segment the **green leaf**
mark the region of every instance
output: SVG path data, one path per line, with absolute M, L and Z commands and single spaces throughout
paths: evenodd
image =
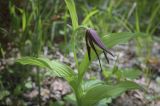
M 85 72 L 85 69 L 86 71 L 88 67 L 90 63 L 89 64 L 88 54 L 85 54 L 85 55 L 82 61 L 81 60 L 81 64 L 79 66 L 79 70 L 78 68 L 79 74 L 79 75 L 82 79 Z
M 105 83 L 104 82 L 100 80 L 91 80 L 83 82 L 82 86 L 83 92 L 85 92 L 89 89 L 90 89 L 96 85 L 101 84 Z
M 26 27 L 26 15 L 24 11 L 23 10 L 22 17 L 22 30 L 25 31 Z
M 77 106 L 77 101 L 75 95 L 76 94 L 70 93 L 72 94 L 67 95 L 63 98 L 66 102 L 72 104 L 72 106 Z
M 122 75 L 121 76 L 125 77 L 123 78 L 135 79 L 139 77 L 142 73 L 140 70 L 136 69 L 127 69 L 123 70 L 118 70 L 120 71 Z
M 94 106 L 110 106 L 108 104 L 112 103 L 112 99 L 110 98 L 105 98 L 101 100 Z
M 82 25 L 88 24 L 86 23 L 90 20 L 90 16 L 91 17 L 100 11 L 96 10 L 93 10 L 95 11 L 91 11 L 85 18 L 82 23 Z
M 74 0 L 65 0 L 65 2 L 69 11 L 71 18 L 72 22 L 72 26 L 74 30 L 77 28 L 78 28 L 78 19 L 75 6 Z
M 17 60 L 17 62 L 21 63 L 21 64 L 25 65 L 30 64 L 28 65 L 33 65 L 44 68 L 52 69 L 51 63 L 48 62 L 50 61 L 45 58 L 41 58 L 31 57 L 22 57 L 22 58 Z
M 92 106 L 97 103 L 101 100 L 105 98 L 116 97 L 128 90 L 135 89 L 139 89 L 140 87 L 139 85 L 133 82 L 129 81 L 125 81 L 121 82 L 117 83 L 119 84 L 113 85 L 109 85 L 99 84 L 86 91 L 86 94 L 82 97 L 83 105 Z
M 84 77 L 82 76 L 86 73 L 85 72 L 90 64 L 90 62 L 88 58 L 88 54 L 86 52 L 85 55 L 79 66 L 78 72 L 79 70 L 79 75 L 82 79 Z M 96 57 L 96 55 L 93 51 L 92 49 L 91 52 L 91 61 L 95 59 Z M 99 51 L 98 52 L 99 54 Z
M 154 10 L 151 15 L 149 21 L 149 23 L 147 27 L 146 32 L 149 33 L 151 28 L 153 27 L 154 20 L 153 22 L 153 20 L 159 15 L 157 15 L 160 9 L 160 5 L 156 6 L 155 6 Z
M 49 70 L 52 74 L 57 76 L 62 77 L 69 81 L 72 81 L 75 76 L 75 75 L 72 69 L 68 66 L 53 60 L 51 62 L 49 59 L 40 57 L 41 58 L 29 57 L 24 57 L 22 58 L 17 60 L 17 62 L 21 63 L 21 64 L 25 65 L 29 64 L 27 65 L 34 65 L 40 67 L 49 69 Z
M 148 36 L 148 34 L 139 32 L 135 33 L 129 32 L 121 32 L 119 33 L 113 33 L 103 36 L 102 40 L 103 42 L 106 46 L 106 47 L 110 48 L 118 44 L 120 44 L 125 43 L 134 38 L 140 37 L 144 37 Z

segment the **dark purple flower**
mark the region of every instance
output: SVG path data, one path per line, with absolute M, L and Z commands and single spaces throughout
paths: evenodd
M 108 60 L 107 53 L 108 53 L 113 56 L 113 54 L 109 51 L 107 50 L 105 46 L 100 39 L 96 31 L 92 29 L 87 29 L 86 32 L 86 36 L 85 37 L 87 49 L 89 61 L 91 60 L 91 53 L 90 55 L 91 51 L 91 47 L 93 49 L 96 54 L 97 58 L 98 58 L 101 69 L 102 71 L 102 68 L 99 56 L 97 51 L 95 47 L 96 44 L 101 50 L 102 50 L 107 61 L 109 64 L 109 58 Z

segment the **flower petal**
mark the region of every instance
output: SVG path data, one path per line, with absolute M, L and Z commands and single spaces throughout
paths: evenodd
M 96 54 L 97 57 L 100 65 L 101 70 L 102 72 L 102 68 L 99 56 L 97 52 L 93 42 L 92 39 L 89 38 L 90 45 L 93 49 Z
M 114 57 L 112 53 L 106 49 L 105 45 L 103 44 L 98 35 L 96 31 L 92 29 L 88 29 L 86 32 L 86 33 L 98 47 L 99 47 Z
M 109 60 L 105 51 L 103 51 L 105 57 L 109 65 Z
M 88 39 L 88 38 L 87 34 L 85 37 L 87 50 L 89 61 L 91 60 L 90 50 L 91 50 Z

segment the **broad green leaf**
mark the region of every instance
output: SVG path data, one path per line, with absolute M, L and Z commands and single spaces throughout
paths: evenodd
M 109 78 L 116 75 L 116 77 L 122 79 L 127 79 L 125 78 L 130 79 L 134 79 L 139 78 L 142 73 L 140 70 L 132 68 L 130 69 L 131 68 L 125 69 L 113 68 L 115 69 L 110 70 L 112 69 L 104 69 L 103 72 L 103 76 L 104 74 L 105 78 Z
M 57 76 L 62 77 L 69 81 L 74 80 L 72 79 L 76 76 L 75 75 L 72 69 L 68 66 L 53 60 L 51 62 L 49 59 L 40 57 L 41 58 L 29 57 L 24 57 L 22 58 L 17 60 L 17 62 L 21 63 L 21 64 L 25 65 L 29 64 L 27 65 L 34 65 L 40 67 L 49 69 L 50 72 Z
M 82 85 L 82 88 L 84 92 L 88 90 L 89 89 L 90 89 L 95 86 L 99 84 L 103 84 L 104 82 L 100 80 L 90 80 L 88 81 L 84 81 Z
M 122 44 L 127 42 L 133 38 L 141 37 L 145 37 L 149 35 L 148 34 L 139 32 L 135 33 L 129 32 L 121 32 L 119 33 L 113 33 L 103 36 L 102 40 L 103 42 L 106 46 L 106 47 L 110 48 L 118 44 Z
M 44 68 L 52 69 L 52 67 L 50 63 L 47 62 L 50 61 L 44 58 L 28 57 L 24 57 L 22 58 L 17 60 L 17 62 L 21 63 L 21 64 L 25 65 L 30 64 L 28 65 L 33 65 Z
M 126 69 L 124 70 L 118 70 L 120 71 L 122 75 L 121 76 L 125 78 L 134 79 L 138 78 L 142 73 L 140 70 L 136 69 Z
M 139 89 L 140 87 L 139 85 L 133 82 L 129 81 L 125 81 L 121 82 L 117 83 L 119 84 L 113 85 L 109 85 L 99 84 L 94 87 L 93 87 L 87 91 L 86 90 L 86 94 L 82 97 L 83 104 L 87 105 L 88 106 L 92 106 L 101 100 L 105 98 L 116 97 L 128 90 L 135 89 Z
M 65 0 L 65 2 L 69 11 L 71 18 L 72 22 L 72 26 L 74 30 L 77 28 L 78 28 L 78 19 L 75 6 L 74 0 Z
M 71 105 L 73 106 L 77 106 L 77 101 L 74 93 L 72 93 L 67 95 L 63 98 L 67 103 L 73 104 Z
M 110 98 L 105 98 L 101 100 L 94 106 L 110 106 L 108 104 L 112 103 L 112 99 Z

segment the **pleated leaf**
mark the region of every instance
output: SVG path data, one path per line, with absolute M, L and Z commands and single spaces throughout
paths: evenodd
M 135 33 L 129 32 L 121 32 L 119 33 L 113 33 L 103 36 L 102 40 L 106 47 L 110 48 L 118 44 L 122 44 L 127 42 L 133 38 L 142 37 L 147 37 L 148 35 L 149 34 L 139 32 Z
M 73 80 L 71 79 L 74 78 L 75 75 L 73 71 L 70 67 L 66 65 L 53 60 L 51 62 L 49 59 L 40 57 L 41 58 L 29 57 L 24 57 L 22 58 L 17 60 L 17 62 L 18 62 L 24 65 L 34 65 L 39 67 L 46 68 L 52 73 L 54 74 L 52 75 L 55 75 L 59 77 L 62 77 L 69 81 Z
M 122 82 L 121 82 L 115 85 L 111 85 L 97 84 L 96 86 L 91 88 L 92 89 L 87 90 L 85 95 L 82 98 L 83 103 L 88 106 L 92 106 L 97 103 L 101 100 L 105 98 L 116 97 L 128 90 L 134 89 L 138 89 L 141 88 L 139 85 L 133 82 L 128 81 L 124 81 Z
M 85 92 L 90 89 L 97 85 L 105 84 L 104 83 L 104 82 L 100 80 L 90 80 L 88 81 L 84 81 L 82 85 L 83 92 Z

